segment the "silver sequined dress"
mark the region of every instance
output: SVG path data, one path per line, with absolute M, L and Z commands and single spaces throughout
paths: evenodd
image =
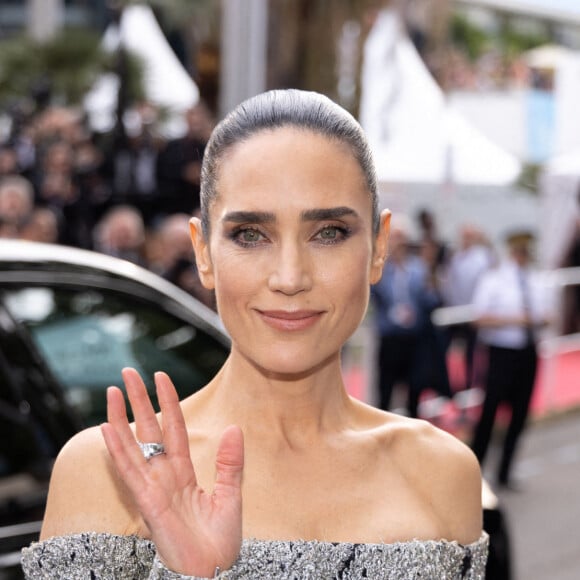
M 416 541 L 387 544 L 332 543 L 313 541 L 276 541 L 244 540 L 238 559 L 231 569 L 222 572 L 216 577 L 222 580 L 355 580 L 362 579 L 415 580 L 484 580 L 489 537 L 484 533 L 479 541 L 469 545 L 443 541 Z M 30 580 L 50 579 L 85 580 L 190 580 L 194 578 L 169 571 L 157 558 L 154 543 L 135 536 L 117 536 L 108 534 L 84 533 L 77 535 L 58 537 L 33 544 L 22 552 L 22 563 L 26 578 Z

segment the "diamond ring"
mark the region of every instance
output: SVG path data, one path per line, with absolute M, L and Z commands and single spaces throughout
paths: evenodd
M 165 454 L 165 448 L 163 442 L 153 442 L 143 443 L 138 441 L 138 444 L 141 449 L 144 458 L 148 461 L 153 457 L 158 455 Z

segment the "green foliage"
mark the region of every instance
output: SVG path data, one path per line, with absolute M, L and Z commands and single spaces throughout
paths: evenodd
M 162 11 L 167 24 L 178 28 L 185 23 L 189 22 L 194 18 L 197 20 L 202 19 L 207 20 L 216 12 L 215 7 L 211 4 L 215 4 L 214 0 L 148 0 L 148 4 L 157 10 Z
M 450 32 L 452 43 L 457 47 L 462 49 L 468 56 L 471 61 L 476 61 L 487 49 L 490 43 L 490 39 L 486 33 L 480 28 L 472 23 L 463 15 L 459 13 L 454 13 L 450 23 Z
M 518 31 L 508 24 L 507 23 L 502 32 L 502 45 L 505 56 L 509 58 L 516 56 L 528 50 L 532 49 L 550 42 L 550 37 L 546 34 L 526 32 L 526 33 Z
M 101 74 L 115 69 L 115 55 L 104 52 L 100 46 L 100 39 L 94 32 L 85 30 L 67 30 L 48 42 L 39 44 L 27 37 L 17 37 L 0 43 L 0 106 L 31 95 L 39 85 L 48 83 L 53 100 L 68 105 L 78 104 L 86 93 Z M 143 96 L 142 79 L 142 65 L 132 54 L 129 59 L 127 76 L 128 92 L 131 99 L 137 99 Z
M 450 34 L 453 45 L 461 49 L 467 54 L 471 61 L 475 61 L 492 47 L 499 52 L 508 60 L 528 50 L 544 44 L 550 41 L 548 34 L 539 32 L 523 32 L 513 26 L 509 19 L 505 19 L 503 24 L 497 33 L 487 32 L 472 22 L 463 13 L 455 12 L 452 17 L 450 24 Z

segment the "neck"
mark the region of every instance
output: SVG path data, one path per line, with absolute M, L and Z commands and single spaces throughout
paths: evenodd
M 236 423 L 243 429 L 246 436 L 265 436 L 276 439 L 282 444 L 295 448 L 311 444 L 314 438 L 333 430 L 339 429 L 346 423 L 348 410 L 352 407 L 352 402 L 345 390 L 341 373 L 340 359 L 338 355 L 313 371 L 291 376 L 280 376 L 255 367 L 241 356 L 233 353 L 220 372 L 207 388 L 208 404 L 217 412 L 210 415 L 223 417 L 227 424 Z

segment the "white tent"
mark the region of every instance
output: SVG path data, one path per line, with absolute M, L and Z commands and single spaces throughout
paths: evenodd
M 533 68 L 556 70 L 561 65 L 562 61 L 570 55 L 571 51 L 565 47 L 560 45 L 548 43 L 544 45 L 531 49 L 523 53 L 523 59 L 526 64 Z
M 112 52 L 121 45 L 142 59 L 144 67 L 144 85 L 146 97 L 150 102 L 167 110 L 170 115 L 170 120 L 165 130 L 170 134 L 176 134 L 184 129 L 181 113 L 198 102 L 200 94 L 195 83 L 179 61 L 164 36 L 150 7 L 137 4 L 126 7 L 123 11 L 119 26 L 112 25 L 106 30 L 102 43 L 104 49 Z M 100 131 L 110 129 L 114 121 L 114 113 L 116 106 L 119 81 L 115 74 L 102 76 L 87 96 L 84 105 L 94 128 Z
M 504 185 L 512 184 L 518 176 L 521 168 L 518 160 L 485 137 L 449 106 L 442 91 L 430 75 L 411 42 L 402 31 L 399 19 L 394 10 L 381 11 L 365 44 L 360 112 L 360 121 L 367 134 L 374 152 L 380 181 L 389 182 L 439 183 L 450 182 L 459 184 Z
M 483 135 L 456 112 L 430 74 L 412 44 L 403 31 L 397 13 L 389 9 L 380 13 L 366 41 L 361 83 L 362 87 L 359 119 L 367 135 L 373 151 L 378 174 L 381 205 L 413 218 L 421 207 L 430 209 L 436 218 L 441 236 L 451 241 L 455 239 L 459 225 L 466 222 L 480 226 L 499 247 L 506 232 L 518 225 L 536 230 L 539 223 L 539 201 L 515 185 L 522 166 L 516 158 Z

